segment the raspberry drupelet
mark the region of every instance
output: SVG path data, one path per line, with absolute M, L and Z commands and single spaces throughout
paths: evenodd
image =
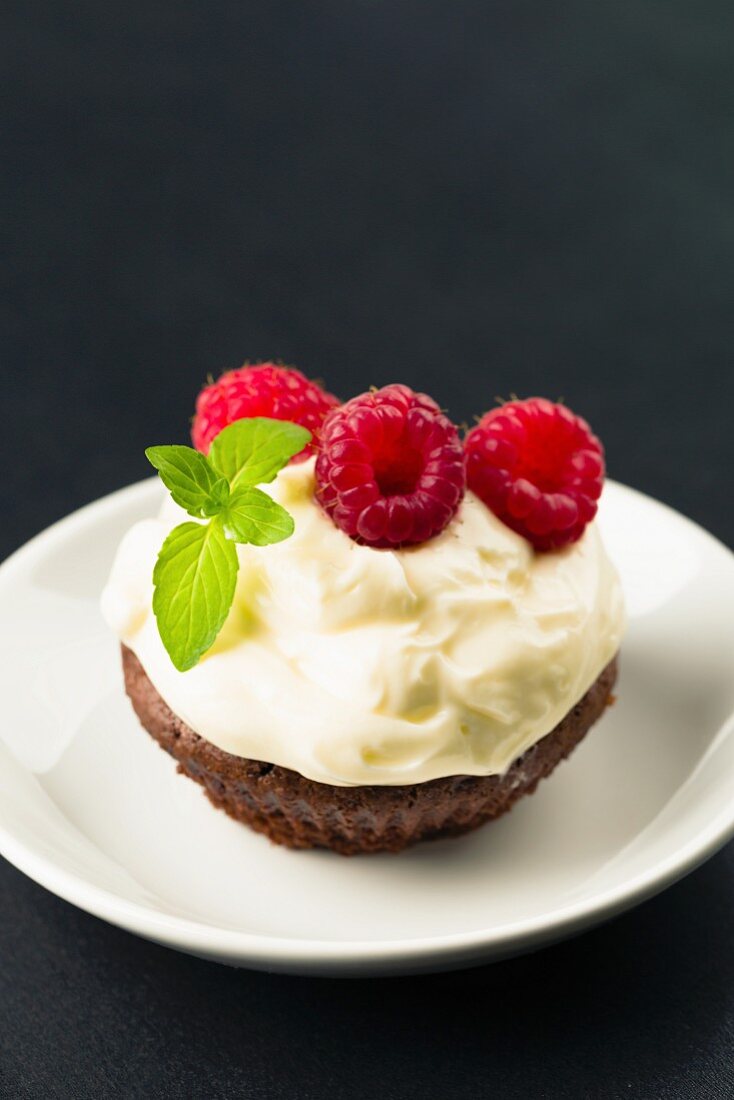
M 538 551 L 558 549 L 579 539 L 588 523 L 594 518 L 603 484 L 605 468 L 603 447 L 586 422 L 564 406 L 538 397 L 520 401 L 511 401 L 488 412 L 465 439 L 468 485 L 505 524 L 526 538 Z
M 266 362 L 256 365 L 246 365 L 226 373 L 201 391 L 196 401 L 196 412 L 192 426 L 192 439 L 195 447 L 206 454 L 215 436 L 231 423 L 245 417 L 265 417 L 297 423 L 310 430 L 315 439 L 291 461 L 302 461 L 316 450 L 319 429 L 326 414 L 338 404 L 338 399 L 307 378 L 297 369 Z
M 355 540 L 377 548 L 395 548 L 424 542 L 444 530 L 456 512 L 465 491 L 465 466 L 462 446 L 456 428 L 431 398 L 396 383 L 358 396 L 330 412 L 323 424 L 316 466 L 317 500 L 338 527 Z

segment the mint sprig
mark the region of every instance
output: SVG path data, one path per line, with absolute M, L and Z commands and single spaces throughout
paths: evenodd
M 247 418 L 232 423 L 215 438 L 208 457 L 191 448 L 179 445 L 149 447 L 145 453 L 176 503 L 201 523 L 186 522 L 175 527 L 163 543 L 153 572 L 153 608 L 161 639 L 175 667 L 181 672 L 192 668 L 213 644 L 227 617 L 233 601 L 239 564 L 235 542 L 264 546 L 284 540 L 294 532 L 294 521 L 288 512 L 256 485 L 271 482 L 288 461 L 311 441 L 311 432 L 297 424 L 266 418 Z

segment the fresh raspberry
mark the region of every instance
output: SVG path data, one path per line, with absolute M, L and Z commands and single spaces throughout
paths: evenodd
M 465 489 L 465 470 L 462 446 L 456 429 L 431 398 L 396 384 L 358 396 L 328 414 L 321 431 L 321 448 L 316 463 L 317 499 L 336 525 L 354 540 L 379 548 L 395 547 L 424 542 L 444 529 L 457 510 Z
M 246 417 L 266 417 L 298 423 L 313 432 L 314 440 L 291 461 L 302 461 L 316 450 L 317 438 L 322 421 L 331 408 L 338 404 L 338 400 L 296 369 L 267 362 L 252 366 L 246 365 L 223 374 L 219 379 L 202 390 L 197 398 L 195 415 L 192 426 L 192 438 L 195 448 L 207 454 L 211 443 L 220 431 L 233 422 Z
M 586 422 L 566 407 L 542 398 L 509 402 L 488 412 L 465 439 L 468 485 L 505 524 L 526 538 L 538 551 L 553 550 L 578 540 L 596 512 L 605 472 L 603 447 Z

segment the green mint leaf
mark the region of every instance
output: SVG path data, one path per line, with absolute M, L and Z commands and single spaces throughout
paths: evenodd
M 294 520 L 288 512 L 263 491 L 254 487 L 245 487 L 238 490 L 230 499 L 226 511 L 222 513 L 221 522 L 227 536 L 237 542 L 263 546 L 281 541 L 289 537 L 294 531 Z
M 218 471 L 228 479 L 232 491 L 241 487 L 269 483 L 294 455 L 298 454 L 310 441 L 312 437 L 308 429 L 290 422 L 267 418 L 246 418 L 234 422 L 219 433 L 212 443 L 209 458 Z
M 233 600 L 238 569 L 238 559 L 235 544 L 227 538 L 218 520 L 205 525 L 187 522 L 174 528 L 163 543 L 153 573 L 154 590 L 153 609 L 162 641 L 175 667 L 181 672 L 193 667 L 214 642 L 228 614 Z
M 145 455 L 157 470 L 161 479 L 175 501 L 191 515 L 201 519 L 214 515 L 223 509 L 229 497 L 229 486 L 227 481 L 210 463 L 204 455 L 190 447 L 178 445 L 148 447 Z
M 208 459 L 193 448 L 178 445 L 147 448 L 146 455 L 176 502 L 199 520 L 213 517 L 208 524 L 188 522 L 173 528 L 163 544 L 153 572 L 153 608 L 161 639 L 175 667 L 181 672 L 192 668 L 216 640 L 232 605 L 239 563 L 235 543 L 250 543 L 261 546 L 282 541 L 294 532 L 294 520 L 284 508 L 255 486 L 272 481 L 289 460 L 308 444 L 312 433 L 297 424 L 266 418 L 253 418 L 237 421 L 223 430 L 213 442 Z

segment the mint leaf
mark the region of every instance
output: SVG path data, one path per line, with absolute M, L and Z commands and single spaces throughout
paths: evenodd
M 240 543 L 249 543 L 260 546 L 276 543 L 289 537 L 294 532 L 294 520 L 288 512 L 263 491 L 253 487 L 245 487 L 240 489 L 231 497 L 226 510 L 221 517 L 221 523 L 228 537 Z
M 175 667 L 181 672 L 193 667 L 214 642 L 227 616 L 233 600 L 238 569 L 236 545 L 226 537 L 218 519 L 206 524 L 187 522 L 174 528 L 163 543 L 153 573 L 154 590 L 153 609 L 162 641 Z
M 268 418 L 240 419 L 223 430 L 214 440 L 208 458 L 190 447 L 176 445 L 147 448 L 146 455 L 176 502 L 194 517 L 209 520 L 206 524 L 186 522 L 173 529 L 163 544 L 153 572 L 153 608 L 161 639 L 175 667 L 181 672 L 192 668 L 215 641 L 232 605 L 239 563 L 235 543 L 249 543 L 262 546 L 281 541 L 293 533 L 294 521 L 286 510 L 255 485 L 271 482 L 288 461 L 308 444 L 312 433 L 297 424 Z
M 229 496 L 229 484 L 210 463 L 204 455 L 190 447 L 178 445 L 148 447 L 145 455 L 157 470 L 161 479 L 170 492 L 175 502 L 185 509 L 192 516 L 203 518 L 217 514 L 225 506 Z
M 294 455 L 298 454 L 310 441 L 312 437 L 308 429 L 290 422 L 268 418 L 246 418 L 234 422 L 216 436 L 211 446 L 209 458 L 218 471 L 228 479 L 232 491 L 241 487 L 269 483 Z

